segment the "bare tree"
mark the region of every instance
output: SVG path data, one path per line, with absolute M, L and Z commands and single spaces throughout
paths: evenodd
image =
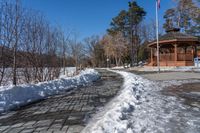
M 13 48 L 12 46 L 13 52 L 13 85 L 16 85 L 17 83 L 17 51 L 20 44 L 20 39 L 22 38 L 20 38 L 22 33 L 23 27 L 23 13 L 22 15 L 23 11 L 21 10 L 23 10 L 20 3 L 20 0 L 16 0 L 15 3 L 13 11 L 14 18 L 13 21 L 14 21 L 13 26 L 13 31 L 12 31 L 14 35 L 13 36 Z
M 61 37 L 60 35 L 62 41 L 61 44 L 62 42 L 61 49 L 62 63 L 62 64 L 64 75 L 66 75 L 66 70 L 67 56 L 67 49 L 69 48 L 70 34 L 71 32 L 66 33 L 66 34 L 61 30 L 60 29 L 60 33 Z
M 102 43 L 104 46 L 105 55 L 108 57 L 106 58 L 110 60 L 108 61 L 112 61 L 114 60 L 115 65 L 118 66 L 123 64 L 122 58 L 126 56 L 127 56 L 128 50 L 128 42 L 126 38 L 125 38 L 121 32 L 118 32 L 118 33 L 112 36 L 108 35 L 104 36 L 102 40 Z
M 73 61 L 73 63 L 76 68 L 76 72 L 77 74 L 78 70 L 82 68 L 82 66 L 81 61 L 84 56 L 84 49 L 85 51 L 83 44 L 80 42 L 78 42 L 77 35 L 78 34 L 74 34 L 74 37 L 70 39 L 69 43 L 71 56 Z
M 61 30 L 58 26 L 52 26 L 46 21 L 44 17 L 41 13 L 31 10 L 22 8 L 20 0 L 15 0 L 15 2 L 5 1 L 1 1 L 0 8 L 0 68 L 0 86 L 2 83 L 6 76 L 7 77 L 11 78 L 14 85 L 24 82 L 29 83 L 35 83 L 45 81 L 52 80 L 59 77 L 61 71 L 61 67 L 66 67 L 67 54 L 69 39 L 71 33 L 67 34 Z M 74 41 L 70 41 L 74 44 L 72 52 L 76 66 L 80 66 L 80 60 L 83 45 Z M 13 70 L 8 72 L 10 66 Z M 74 48 L 77 47 L 78 49 Z
M 123 57 L 127 56 L 128 50 L 128 41 L 123 35 L 121 32 L 119 32 L 112 38 L 112 42 L 114 45 L 113 44 L 114 48 L 114 55 L 116 66 L 122 65 L 123 64 L 122 59 Z
M 87 49 L 86 47 L 87 51 L 87 53 L 91 61 L 93 67 L 96 67 L 98 63 L 98 62 L 100 59 L 98 57 L 98 50 L 97 46 L 98 47 L 97 45 L 99 45 L 99 40 L 100 42 L 99 36 L 92 36 L 87 38 L 84 40 L 84 41 L 86 45 Z
M 4 77 L 6 70 L 5 72 L 6 67 L 10 66 L 11 62 L 10 64 L 9 60 L 13 59 L 13 84 L 16 85 L 16 55 L 15 48 L 16 50 L 19 37 L 18 39 L 18 34 L 16 30 L 18 30 L 19 16 L 17 15 L 19 12 L 19 8 L 17 4 L 15 6 L 12 4 L 11 4 L 6 1 L 2 1 L 1 6 L 1 44 L 1 62 L 2 60 L 1 69 L 1 84 L 2 82 Z M 10 48 L 13 48 L 13 57 L 10 58 Z M 18 13 L 15 12 L 17 11 Z

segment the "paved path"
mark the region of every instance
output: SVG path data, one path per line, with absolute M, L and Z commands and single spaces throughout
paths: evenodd
M 120 89 L 123 81 L 121 76 L 115 73 L 109 72 L 105 70 L 97 70 L 102 74 L 102 78 L 94 84 L 87 87 L 83 87 L 70 92 L 66 92 L 65 94 L 54 96 L 42 101 L 30 105 L 22 108 L 16 111 L 14 111 L 0 117 L 0 133 L 17 133 L 19 132 L 24 133 L 40 132 L 59 133 L 59 132 L 64 133 L 77 133 L 81 131 L 87 123 L 88 119 L 97 111 L 106 104 L 109 100 L 115 96 Z
M 150 80 L 156 81 L 169 80 L 180 80 L 195 79 L 200 79 L 200 73 L 188 72 L 163 72 L 161 73 L 157 74 L 159 73 L 144 74 L 142 74 L 140 75 Z

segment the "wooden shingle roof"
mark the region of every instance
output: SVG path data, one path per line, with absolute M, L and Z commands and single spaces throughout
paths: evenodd
M 159 44 L 164 44 L 176 42 L 194 42 L 196 44 L 200 44 L 199 38 L 197 37 L 182 33 L 179 32 L 179 29 L 174 29 L 166 31 L 167 32 L 166 34 L 159 37 Z M 155 40 L 148 45 L 149 46 L 151 46 L 156 44 L 156 40 Z

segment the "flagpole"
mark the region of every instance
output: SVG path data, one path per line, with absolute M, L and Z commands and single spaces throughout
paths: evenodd
M 159 28 L 158 30 L 159 26 L 158 15 L 158 0 L 156 0 L 156 31 L 157 45 L 157 61 L 158 73 L 160 73 L 160 62 L 159 59 L 160 61 L 159 54 Z

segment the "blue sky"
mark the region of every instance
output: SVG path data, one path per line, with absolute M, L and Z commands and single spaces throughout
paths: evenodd
M 22 2 L 25 7 L 40 11 L 44 14 L 50 23 L 54 25 L 60 25 L 64 31 L 70 30 L 74 30 L 78 33 L 78 37 L 82 39 L 86 37 L 90 36 L 94 34 L 99 35 L 101 35 L 105 33 L 107 28 L 108 28 L 112 18 L 116 16 L 119 12 L 120 10 L 129 8 L 128 7 L 128 1 L 131 1 L 129 0 L 22 0 Z M 151 20 L 151 19 L 155 19 L 155 0 L 137 0 L 138 4 L 144 8 L 147 13 L 147 15 L 145 21 L 147 22 Z M 161 25 L 163 22 L 163 14 L 165 10 L 171 7 L 173 7 L 174 3 L 170 0 L 161 0 L 161 8 L 159 12 L 160 14 L 160 20 L 159 18 Z

